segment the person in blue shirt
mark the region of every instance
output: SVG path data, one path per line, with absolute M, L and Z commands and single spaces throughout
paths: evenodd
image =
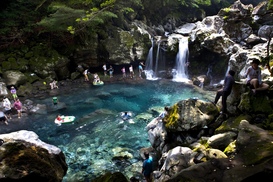
M 227 114 L 227 104 L 226 102 L 227 98 L 230 94 L 232 90 L 233 85 L 235 82 L 234 78 L 235 72 L 236 71 L 230 70 L 229 69 L 228 75 L 225 77 L 224 84 L 223 88 L 217 91 L 217 92 L 214 103 L 216 105 L 221 96 L 222 96 L 222 105 L 221 114 Z
M 144 155 L 145 159 L 143 163 L 142 170 L 142 174 L 144 175 L 146 182 L 152 182 L 151 175 L 153 171 L 153 161 L 152 157 L 149 156 L 149 152 L 145 152 Z
M 142 75 L 141 77 L 143 70 L 143 66 L 145 66 L 143 62 L 140 62 L 139 65 L 139 77 L 142 78 Z

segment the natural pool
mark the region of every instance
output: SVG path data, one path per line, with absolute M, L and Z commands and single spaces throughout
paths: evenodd
M 32 115 L 26 120 L 20 122 L 9 129 L 0 128 L 0 132 L 4 133 L 22 129 L 31 130 L 37 133 L 42 141 L 58 146 L 64 152 L 69 169 L 63 181 L 89 181 L 99 175 L 109 171 L 119 171 L 126 175 L 128 178 L 134 175 L 140 175 L 141 170 L 142 160 L 139 155 L 139 149 L 150 146 L 147 132 L 144 127 L 163 110 L 164 106 L 168 105 L 170 106 L 180 100 L 195 97 L 203 100 L 205 96 L 194 91 L 193 87 L 182 83 L 165 80 L 152 81 L 144 80 L 140 83 L 108 83 L 102 86 L 87 85 L 80 88 L 75 88 L 70 92 L 63 93 L 58 95 L 59 101 L 65 103 L 67 107 L 65 109 L 49 113 L 45 115 Z M 58 126 L 53 122 L 58 113 L 65 115 L 72 115 L 76 116 L 76 123 Z M 126 121 L 122 124 L 119 113 L 123 111 L 130 111 L 134 113 L 133 124 Z M 33 100 L 36 103 L 46 104 L 49 108 L 52 107 L 52 97 L 40 100 Z M 128 159 L 120 158 L 120 156 L 128 156 Z

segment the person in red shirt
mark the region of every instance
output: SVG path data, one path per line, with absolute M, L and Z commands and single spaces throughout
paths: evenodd
M 21 118 L 22 114 L 22 104 L 19 99 L 18 97 L 14 103 L 13 107 L 17 110 L 18 114 L 18 118 Z

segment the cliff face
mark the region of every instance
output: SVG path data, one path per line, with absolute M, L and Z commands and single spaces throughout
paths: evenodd
M 21 131 L 5 134 L 0 135 L 2 143 L 0 147 L 0 156 L 1 160 L 0 175 L 0 180 L 7 181 L 42 181 L 46 182 L 53 181 L 61 181 L 66 173 L 68 167 L 65 161 L 65 157 L 61 150 L 58 148 L 40 141 L 38 137 L 34 132 L 21 130 Z
M 139 12 L 144 17 L 141 21 L 137 15 L 120 19 L 127 27 L 118 27 L 118 24 L 114 23 L 100 31 L 104 36 L 95 34 L 87 38 L 84 43 L 73 48 L 60 45 L 65 51 L 59 51 L 42 43 L 38 44 L 25 45 L 15 50 L 4 52 L 0 54 L 2 81 L 8 86 L 13 85 L 20 87 L 19 94 L 23 96 L 44 88 L 44 83 L 48 83 L 54 80 L 76 79 L 81 77 L 84 69 L 89 68 L 94 72 L 103 72 L 101 67 L 105 62 L 109 68 L 110 64 L 118 67 L 115 74 L 120 72 L 119 66 L 128 65 L 127 70 L 131 63 L 135 69 L 140 61 L 145 62 L 151 48 L 153 48 L 154 60 L 157 55 L 162 55 L 162 59 L 158 62 L 165 62 L 165 70 L 170 70 L 174 68 L 175 60 L 179 47 L 179 41 L 180 37 L 188 37 L 189 55 L 188 59 L 189 63 L 188 71 L 191 78 L 206 74 L 209 68 L 213 71 L 212 76 L 218 81 L 222 79 L 227 69 L 228 65 L 238 73 L 245 69 L 248 64 L 248 59 L 254 56 L 259 57 L 264 64 L 267 57 L 267 38 L 262 38 L 271 28 L 265 29 L 259 28 L 263 26 L 271 26 L 272 22 L 271 20 L 272 12 L 268 10 L 266 1 L 254 7 L 252 4 L 245 5 L 237 0 L 233 5 L 227 8 L 221 9 L 217 15 L 196 17 L 195 14 L 188 14 L 196 18 L 186 18 L 182 21 L 175 19 L 174 13 L 169 14 L 169 18 L 165 17 L 156 23 L 149 20 L 149 13 Z M 181 10 L 181 18 L 186 11 Z M 169 79 L 169 74 L 164 76 Z M 156 50 L 161 50 L 160 54 Z M 165 9 L 171 9 L 169 6 Z

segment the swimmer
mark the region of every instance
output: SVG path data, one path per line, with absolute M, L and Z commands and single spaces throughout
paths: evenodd
M 130 112 L 124 111 L 126 112 L 121 112 L 121 117 L 123 120 L 127 120 L 131 118 L 132 117 L 132 113 Z

